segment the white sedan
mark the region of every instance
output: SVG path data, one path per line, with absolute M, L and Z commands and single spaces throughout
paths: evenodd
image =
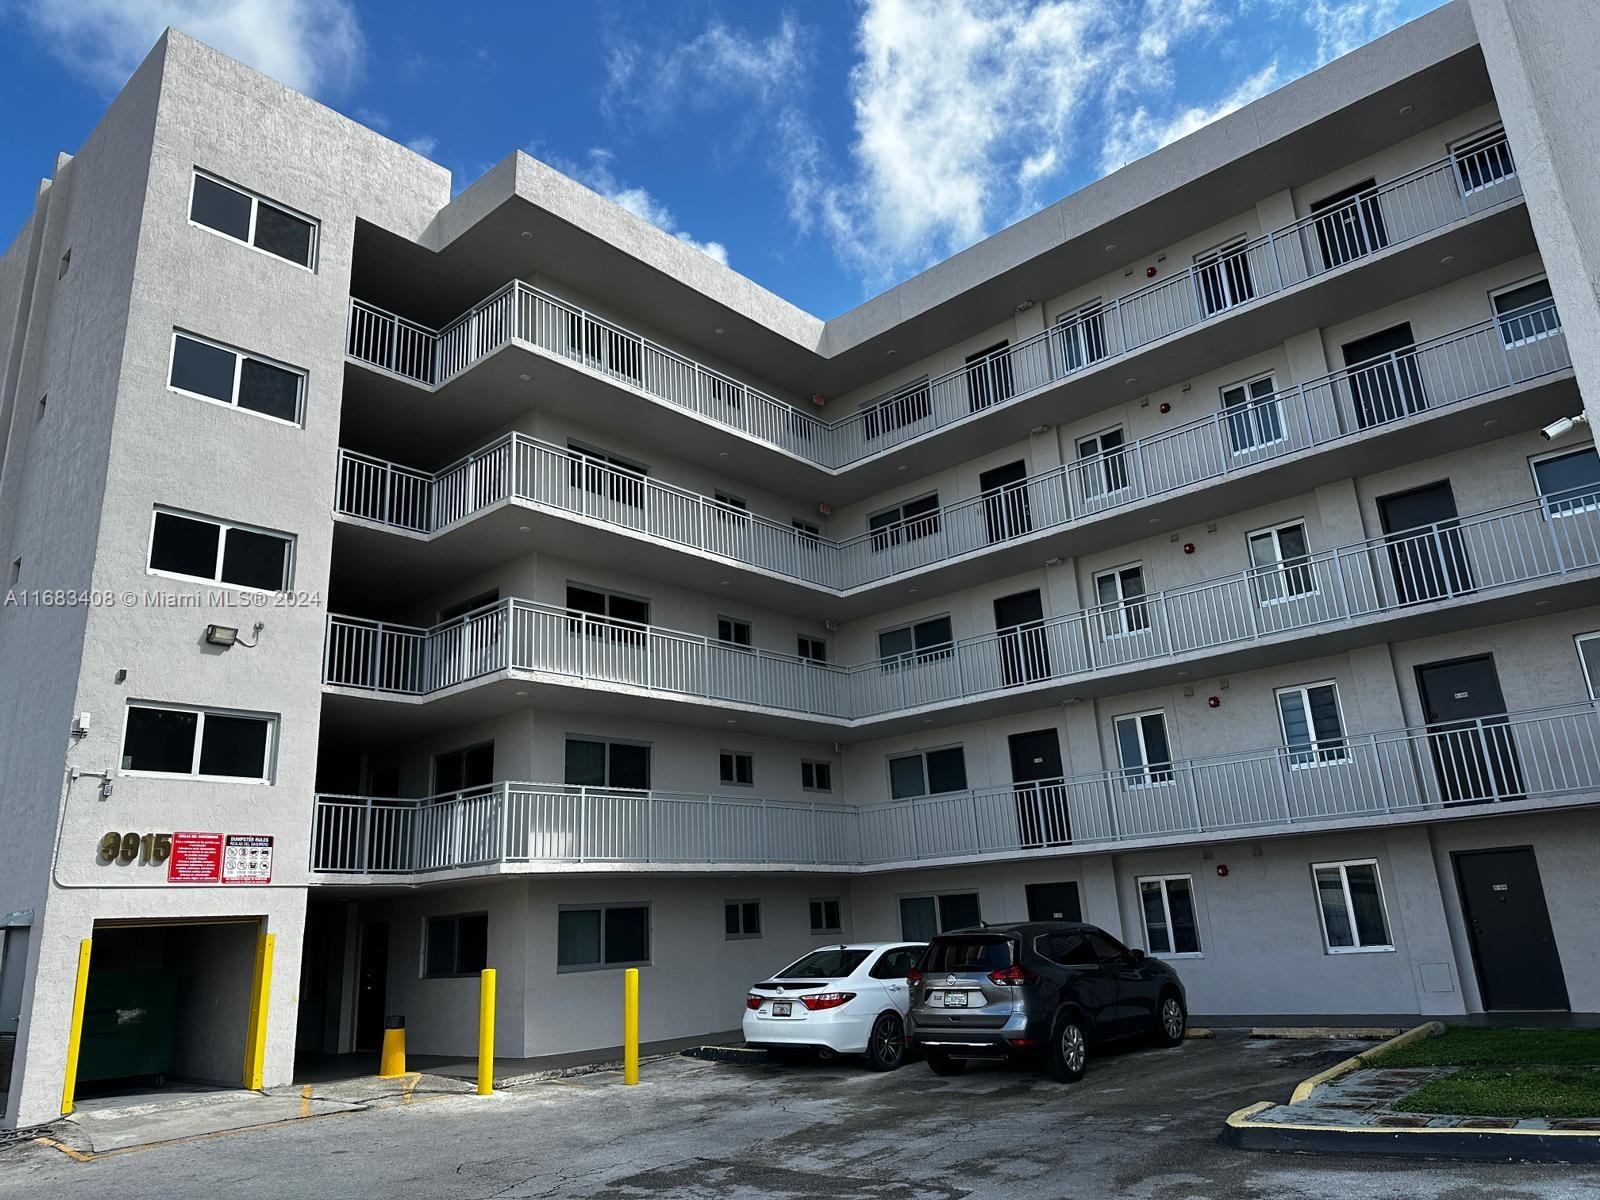
M 872 1070 L 889 1071 L 902 1064 L 906 1051 L 906 1015 L 911 997 L 906 977 L 920 957 L 926 943 L 902 942 L 837 945 L 814 950 L 752 988 L 747 997 L 742 1031 L 749 1046 L 766 1049 L 780 1062 L 808 1055 L 862 1054 Z

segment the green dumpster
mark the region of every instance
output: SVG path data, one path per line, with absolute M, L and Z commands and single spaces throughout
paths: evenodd
M 161 1083 L 172 1068 L 179 999 L 185 976 L 181 971 L 161 969 L 115 971 L 90 971 L 80 1046 L 78 1077 L 80 1082 L 141 1076 L 156 1076 Z

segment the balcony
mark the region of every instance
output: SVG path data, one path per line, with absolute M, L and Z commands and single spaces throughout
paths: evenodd
M 1102 690 L 1132 686 L 1129 669 L 1271 646 L 1304 657 L 1304 634 L 1342 630 L 1392 638 L 1409 624 L 1437 632 L 1452 613 L 1473 605 L 1474 620 L 1530 615 L 1508 602 L 1534 584 L 1592 579 L 1600 563 L 1600 492 L 1550 496 L 1020 626 L 851 666 L 836 666 L 736 645 L 697 635 L 512 598 L 428 629 L 330 615 L 324 681 L 339 688 L 417 699 L 503 673 L 564 686 L 580 684 L 748 708 L 847 728 L 871 725 L 937 707 L 991 700 L 1013 708 L 1040 701 L 1036 693 L 1072 682 Z M 1382 635 L 1368 627 L 1392 623 Z
M 625 866 L 809 869 L 852 873 L 917 865 L 1057 855 L 1227 838 L 1250 833 L 1282 834 L 1484 815 L 1485 809 L 1540 809 L 1593 801 L 1600 790 L 1600 715 L 1590 704 L 1346 737 L 1301 749 L 1280 747 L 857 807 L 529 783 L 507 783 L 418 801 L 323 795 L 316 797 L 310 866 L 313 873 L 384 877 Z
M 835 543 L 519 433 L 505 436 L 433 475 L 343 450 L 335 506 L 338 513 L 413 533 L 433 534 L 511 500 L 688 550 L 843 597 L 912 573 L 1025 545 L 1037 561 L 1039 540 L 1132 510 L 1198 485 L 1248 476 L 1308 451 L 1369 440 L 1374 432 L 1553 376 L 1570 368 L 1570 353 L 1554 304 L 1543 302 L 1217 413 L 892 526 Z M 1301 470 L 1294 477 L 1302 490 L 1325 480 L 1308 478 Z M 1475 441 L 1482 435 L 1475 422 L 1469 432 Z
M 833 474 L 994 409 L 1012 406 L 1076 375 L 1118 362 L 1139 350 L 1518 199 L 1522 190 L 1504 139 L 1460 157 L 1447 157 L 1254 240 L 1242 242 L 1157 283 L 1116 299 L 988 357 L 886 397 L 835 423 L 823 422 L 802 410 L 522 282 L 514 280 L 440 331 L 431 330 L 360 300 L 351 300 L 347 338 L 347 357 L 409 382 L 439 388 L 508 344 L 522 343 Z

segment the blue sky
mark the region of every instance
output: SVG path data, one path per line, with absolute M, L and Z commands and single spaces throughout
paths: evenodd
M 0 155 L 0 240 L 8 241 L 30 212 L 34 188 L 59 149 L 76 149 L 165 24 L 175 25 L 427 155 L 453 171 L 458 189 L 517 147 L 544 159 L 820 317 L 832 316 L 1067 193 L 1426 11 L 1442 0 L 807 0 L 590 0 L 582 4 L 521 0 L 0 0 L 0 110 L 13 114 Z

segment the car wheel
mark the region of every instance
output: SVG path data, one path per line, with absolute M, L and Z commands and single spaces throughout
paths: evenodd
M 1075 1082 L 1082 1078 L 1086 1067 L 1088 1045 L 1086 1032 L 1076 1016 L 1063 1013 L 1058 1019 L 1053 1033 L 1047 1061 L 1047 1068 L 1051 1076 L 1061 1082 Z
M 1162 994 L 1157 1009 L 1154 1041 L 1158 1046 L 1171 1047 L 1179 1045 L 1184 1041 L 1187 1027 L 1187 1015 L 1184 1005 L 1176 993 L 1168 991 Z
M 945 1076 L 953 1076 L 965 1073 L 969 1065 L 966 1060 L 953 1058 L 946 1052 L 928 1049 L 925 1056 L 928 1066 L 936 1075 Z
M 879 1016 L 872 1027 L 866 1052 L 866 1064 L 874 1071 L 892 1071 L 901 1066 L 905 1060 L 906 1046 L 904 1025 L 899 1016 L 893 1013 L 884 1013 Z

